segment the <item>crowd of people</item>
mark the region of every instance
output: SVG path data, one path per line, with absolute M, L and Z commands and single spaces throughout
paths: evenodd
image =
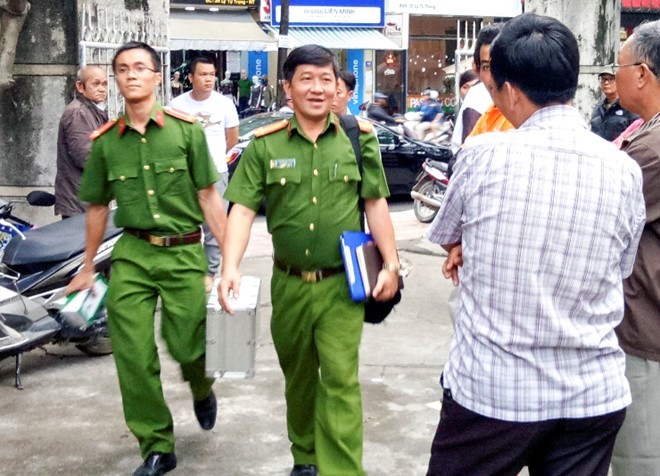
M 590 129 L 573 105 L 581 65 L 575 35 L 557 19 L 526 13 L 504 23 L 484 27 L 476 38 L 473 73 L 464 74 L 459 87 L 465 95 L 454 129 L 452 171 L 442 208 L 428 230 L 428 239 L 448 251 L 441 272 L 457 286 L 450 299 L 455 333 L 440 381 L 443 399 L 437 431 L 432 441 L 427 475 L 516 474 L 526 465 L 531 475 L 607 475 L 611 464 L 615 476 L 660 475 L 660 418 L 655 410 L 660 388 L 660 199 L 660 20 L 643 24 L 624 42 L 615 64 L 598 75 L 604 97 L 593 112 Z M 206 300 L 221 261 L 219 304 L 232 315 L 231 295 L 240 291 L 240 265 L 257 211 L 267 201 L 266 219 L 273 242 L 271 331 L 285 383 L 287 433 L 291 444 L 292 476 L 363 476 L 361 392 L 357 373 L 365 304 L 351 301 L 339 246 L 341 232 L 361 229 L 362 213 L 384 261 L 371 297 L 386 302 L 397 292 L 400 264 L 386 199 L 389 194 L 376 137 L 370 122 L 358 120 L 361 165 L 336 114 L 345 114 L 355 88 L 355 76 L 340 69 L 331 50 L 311 44 L 292 50 L 283 66 L 283 84 L 292 117 L 257 130 L 229 183 L 224 155 L 238 141 L 238 108 L 261 107 L 268 81 L 242 73 L 234 91 L 216 91 L 217 72 L 213 61 L 200 56 L 190 63 L 188 78 L 192 90 L 178 93 L 169 108 L 159 105 L 155 91 L 162 81 L 160 57 L 149 45 L 131 41 L 118 49 L 111 64 L 126 111 L 109 122 L 102 107 L 108 89 L 104 70 L 86 66 L 77 74 L 76 97 L 63 114 L 58 139 L 57 212 L 66 217 L 87 211 L 85 266 L 66 289 L 68 293 L 93 286 L 94 257 L 102 239 L 111 201 L 116 200 L 115 224 L 126 230 L 114 248 L 107 312 L 126 424 L 138 441 L 142 461 L 133 476 L 158 476 L 177 467 L 173 421 L 162 391 L 154 325 L 157 300 L 161 300 L 161 334 L 191 391 L 193 410 L 202 429 L 213 429 L 218 409 L 212 381 L 204 375 Z M 425 91 L 421 107 L 420 135 L 443 117 L 436 91 Z M 386 96 L 377 94 L 368 114 L 386 122 Z

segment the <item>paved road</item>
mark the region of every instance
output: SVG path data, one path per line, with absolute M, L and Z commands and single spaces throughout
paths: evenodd
M 383 325 L 365 327 L 361 350 L 361 380 L 364 398 L 364 466 L 370 476 L 421 475 L 425 473 L 430 445 L 438 419 L 438 375 L 447 355 L 452 329 L 446 310 L 446 299 L 451 286 L 439 276 L 440 263 L 439 248 L 421 239 L 425 227 L 414 219 L 409 203 L 392 206 L 401 258 L 411 265 L 403 301 Z M 0 361 L 0 475 L 128 475 L 141 463 L 136 443 L 124 424 L 112 357 L 88 358 L 74 348 L 49 346 L 26 354 L 24 360 L 23 392 L 13 388 L 13 361 Z M 176 366 L 161 345 L 161 359 L 164 390 L 174 417 L 179 467 L 170 474 L 211 476 L 288 475 L 292 463 L 286 434 L 283 381 L 269 333 L 271 249 L 263 218 L 258 217 L 242 270 L 244 274 L 262 277 L 259 337 L 255 378 L 246 380 L 219 380 L 214 387 L 219 400 L 219 416 L 216 428 L 211 432 L 201 432 L 194 417 L 189 390 L 181 381 Z

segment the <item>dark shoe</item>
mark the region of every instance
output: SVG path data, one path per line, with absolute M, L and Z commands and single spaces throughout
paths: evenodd
M 208 397 L 202 400 L 193 402 L 195 414 L 200 425 L 205 430 L 211 430 L 215 425 L 217 414 L 217 403 L 215 395 L 212 390 Z
M 165 473 L 175 469 L 177 465 L 176 457 L 174 453 L 167 453 L 153 452 L 155 453 L 150 453 L 142 465 L 136 469 L 132 476 L 161 476 Z
M 317 476 L 317 467 L 314 465 L 299 465 L 294 465 L 292 470 L 290 476 Z

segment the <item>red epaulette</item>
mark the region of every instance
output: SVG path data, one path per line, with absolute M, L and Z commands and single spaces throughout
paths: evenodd
M 168 115 L 187 122 L 192 123 L 196 122 L 197 118 L 193 115 L 177 109 L 173 108 L 169 106 L 163 108 L 164 112 Z
M 91 141 L 96 139 L 108 131 L 117 123 L 117 119 L 111 119 L 99 128 L 91 133 L 89 137 L 90 137 Z
M 281 130 L 287 127 L 289 123 L 289 119 L 284 119 L 269 125 L 261 127 L 255 130 L 254 136 L 258 138 L 268 135 Z
M 371 122 L 360 119 L 357 119 L 358 125 L 359 128 L 362 133 L 371 133 L 373 130 L 373 125 Z

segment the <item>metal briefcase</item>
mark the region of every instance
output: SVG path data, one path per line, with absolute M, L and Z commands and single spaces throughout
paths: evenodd
M 219 305 L 217 293 L 218 280 L 215 282 L 207 303 L 206 344 L 206 363 L 205 370 L 208 378 L 253 378 L 255 371 L 255 364 L 257 335 L 259 326 L 258 319 L 260 288 L 261 279 L 250 276 L 242 276 L 239 299 L 232 298 L 231 303 L 235 315 L 229 316 Z

